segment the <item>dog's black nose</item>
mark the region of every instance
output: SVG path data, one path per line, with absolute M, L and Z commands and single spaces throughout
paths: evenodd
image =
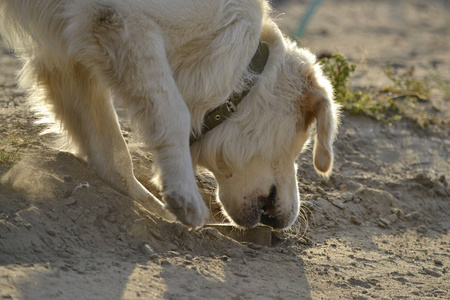
M 275 185 L 274 184 L 271 188 L 268 196 L 260 199 L 260 203 L 262 212 L 260 223 L 276 228 L 277 227 L 277 223 L 275 205 L 277 193 L 277 190 Z

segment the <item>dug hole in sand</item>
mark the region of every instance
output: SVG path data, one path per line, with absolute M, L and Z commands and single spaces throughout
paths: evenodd
M 71 154 L 50 149 L 34 124 L 35 118 L 26 107 L 23 93 L 17 88 L 15 76 L 20 66 L 11 54 L 3 49 L 0 56 L 0 153 L 4 162 L 0 163 L 0 299 L 336 299 L 449 298 L 450 236 L 450 196 L 448 181 L 450 177 L 449 94 L 442 88 L 433 88 L 430 102 L 417 105 L 418 114 L 434 114 L 444 123 L 430 124 L 425 130 L 406 120 L 386 124 L 364 116 L 344 113 L 335 149 L 335 171 L 329 180 L 324 180 L 314 171 L 309 150 L 298 158 L 301 199 L 303 203 L 302 216 L 290 232 L 270 232 L 270 243 L 238 242 L 207 226 L 197 231 L 191 231 L 179 224 L 165 221 L 147 211 L 144 203 L 137 203 L 115 191 L 99 179 L 85 163 Z M 448 1 L 401 0 L 397 1 L 330 1 L 324 1 L 312 19 L 300 43 L 316 53 L 338 52 L 359 66 L 351 83 L 354 89 L 381 88 L 388 83 L 384 71 L 387 65 L 405 69 L 414 66 L 418 79 L 427 80 L 435 73 L 448 86 L 450 79 L 450 5 Z M 134 137 L 126 120 L 120 117 L 123 133 L 131 149 L 136 175 L 141 182 L 156 193 L 149 184 L 152 157 Z M 294 32 L 310 1 L 273 1 L 278 21 L 286 33 Z M 198 181 L 203 197 L 213 210 L 211 222 L 224 221 L 214 202 L 215 182 L 206 174 L 199 174 Z M 230 229 L 227 235 L 240 233 Z

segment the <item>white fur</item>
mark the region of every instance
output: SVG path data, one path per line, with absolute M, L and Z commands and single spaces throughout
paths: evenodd
M 0 30 L 24 62 L 20 83 L 29 91 L 31 101 L 52 112 L 67 133 L 74 151 L 88 160 L 100 177 L 122 192 L 141 201 L 151 201 L 160 214 L 161 202 L 148 192 L 134 177 L 129 153 L 121 133 L 110 95 L 120 99 L 127 108 L 133 127 L 156 155 L 159 179 L 167 209 L 176 215 L 181 222 L 194 227 L 201 226 L 209 213 L 198 192 L 192 163 L 206 167 L 214 173 L 219 185 L 219 197 L 226 213 L 236 225 L 251 227 L 260 222 L 262 208 L 266 208 L 265 215 L 270 216 L 268 224 L 276 228 L 288 228 L 297 218 L 299 206 L 295 160 L 314 128 L 312 121 L 317 123 L 314 156 L 315 165 L 319 172 L 330 175 L 333 159 L 332 145 L 338 122 L 338 106 L 334 103 L 331 86 L 323 76 L 314 56 L 283 36 L 269 16 L 270 10 L 268 2 L 260 0 L 0 0 Z M 225 102 L 230 95 L 245 88 L 244 79 L 254 75 L 246 70 L 260 39 L 269 45 L 270 55 L 264 72 L 259 76 L 257 85 L 238 107 L 238 113 L 189 148 L 189 133 L 199 134 L 205 113 Z M 276 187 L 276 199 L 267 200 L 271 187 Z

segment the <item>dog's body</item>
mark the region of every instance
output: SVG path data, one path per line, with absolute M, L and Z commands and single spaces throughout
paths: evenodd
M 314 152 L 314 164 L 319 172 L 326 175 L 331 172 L 333 157 L 332 145 L 338 121 L 337 109 L 329 82 L 324 78 L 314 56 L 285 38 L 268 16 L 270 6 L 263 0 L 0 0 L 0 19 L 2 32 L 25 62 L 21 78 L 21 84 L 29 90 L 32 101 L 44 103 L 61 123 L 77 153 L 88 160 L 100 177 L 123 193 L 142 201 L 152 200 L 156 209 L 162 204 L 134 178 L 129 152 L 121 133 L 110 95 L 120 99 L 128 109 L 133 128 L 138 131 L 155 154 L 159 181 L 167 208 L 184 223 L 194 227 L 202 225 L 209 212 L 198 193 L 192 163 L 204 166 L 213 172 L 219 184 L 219 197 L 226 213 L 235 224 L 246 227 L 254 226 L 260 222 L 279 228 L 289 227 L 297 218 L 299 207 L 295 160 L 310 136 L 312 124 L 317 119 Z M 261 40 L 268 45 L 270 54 L 263 73 L 259 76 L 256 84 L 238 107 L 236 114 L 189 147 L 189 134 L 200 135 L 204 116 L 209 111 L 227 101 L 231 94 L 242 91 L 252 74 L 247 68 Z

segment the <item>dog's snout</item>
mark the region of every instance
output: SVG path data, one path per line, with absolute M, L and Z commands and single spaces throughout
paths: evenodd
M 263 197 L 260 199 L 262 204 L 262 209 L 264 209 L 264 207 L 269 208 L 266 206 L 269 206 L 275 201 L 277 193 L 277 190 L 275 185 L 272 185 L 270 189 L 269 193 L 267 197 Z
M 261 223 L 274 227 L 276 223 L 276 216 L 275 205 L 277 194 L 277 189 L 275 185 L 273 185 L 270 189 L 268 196 L 260 199 L 260 203 L 262 212 L 261 219 Z
M 270 215 L 273 211 L 274 207 L 274 203 L 276 199 L 277 193 L 277 191 L 276 186 L 273 185 L 270 189 L 270 191 L 267 197 L 264 197 L 260 198 L 261 209 L 263 210 L 263 214 L 268 215 Z
M 236 210 L 229 210 L 229 216 L 236 225 L 243 227 L 250 228 L 256 226 L 260 223 L 271 227 L 275 230 L 289 227 L 298 215 L 294 211 L 282 211 L 283 205 L 282 199 L 280 199 L 280 194 L 277 190 L 277 186 L 273 185 L 265 196 L 260 196 L 259 198 L 247 199 L 242 205 L 238 206 Z

